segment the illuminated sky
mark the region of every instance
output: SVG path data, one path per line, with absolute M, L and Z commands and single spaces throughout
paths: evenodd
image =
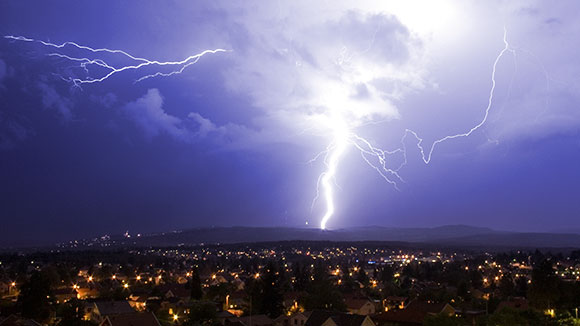
M 399 170 L 398 191 L 365 162 L 356 147 L 346 145 L 332 181 L 336 208 L 328 228 L 368 225 L 401 226 L 430 226 L 463 224 L 524 231 L 580 229 L 580 168 L 580 109 L 578 45 L 580 5 L 571 0 L 552 3 L 537 1 L 369 1 L 354 7 L 350 1 L 280 1 L 276 2 L 228 1 L 123 1 L 88 2 L 3 1 L 0 5 L 0 35 L 22 36 L 58 44 L 69 41 L 97 48 L 120 49 L 151 60 L 176 61 L 211 48 L 232 50 L 205 56 L 179 74 L 134 82 L 144 75 L 158 72 L 155 67 L 119 73 L 101 82 L 74 87 L 66 78 L 102 77 L 104 70 L 91 65 L 88 76 L 73 60 L 47 55 L 56 51 L 38 43 L 0 38 L 0 209 L 2 241 L 54 240 L 124 232 L 151 232 L 202 226 L 318 226 L 326 208 L 321 197 L 310 207 L 317 193 L 317 179 L 325 169 L 324 158 L 310 161 L 336 140 L 337 131 L 349 130 L 382 150 L 406 149 L 407 164 Z M 496 86 L 488 120 L 470 136 L 438 144 L 428 165 L 423 162 L 414 137 L 402 138 L 408 128 L 418 133 L 427 149 L 437 139 L 468 131 L 482 120 L 489 98 L 493 63 L 504 46 L 504 26 L 510 49 L 497 63 Z M 103 58 L 115 66 L 132 64 L 126 57 L 106 53 Z M 69 45 L 57 52 L 73 57 L 90 55 Z M 387 168 L 396 169 L 405 159 L 397 154 L 388 157 Z

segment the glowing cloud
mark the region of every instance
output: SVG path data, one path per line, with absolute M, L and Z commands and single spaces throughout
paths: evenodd
M 481 55 L 493 61 L 481 66 L 477 72 L 487 80 L 491 67 L 491 87 L 476 85 L 487 98 L 487 103 L 474 100 L 469 107 L 477 114 L 477 120 L 460 121 L 459 132 L 443 131 L 434 136 L 419 128 L 404 126 L 395 136 L 390 135 L 390 146 L 379 147 L 372 138 L 362 132 L 367 125 L 398 120 L 403 116 L 401 102 L 423 91 L 439 92 L 437 80 L 431 74 L 433 52 L 448 54 L 464 51 L 469 47 L 459 41 L 460 46 L 448 46 L 452 39 L 463 39 L 469 28 L 462 25 L 469 20 L 467 5 L 460 2 L 419 0 L 401 2 L 368 2 L 357 4 L 345 1 L 335 1 L 332 5 L 302 1 L 242 4 L 226 10 L 241 40 L 233 43 L 232 30 L 219 36 L 232 38 L 232 54 L 223 72 L 226 90 L 249 97 L 254 107 L 262 111 L 253 121 L 255 130 L 232 124 L 218 125 L 199 113 L 190 113 L 189 119 L 200 127 L 197 135 L 236 133 L 236 142 L 245 140 L 260 145 L 265 142 L 301 142 L 296 135 L 322 140 L 323 144 L 311 141 L 306 145 L 322 150 L 311 162 L 321 159 L 325 165 L 319 175 L 313 207 L 321 197 L 325 207 L 320 220 L 320 228 L 325 230 L 336 211 L 336 178 L 349 149 L 358 152 L 365 163 L 396 189 L 403 181 L 401 169 L 408 162 L 409 142 L 418 150 L 425 165 L 431 163 L 436 147 L 445 142 L 470 136 L 486 124 L 495 105 L 498 66 L 506 55 L 514 55 L 519 49 L 508 42 L 508 32 L 504 30 L 502 49 L 482 42 L 487 52 Z M 75 85 L 99 83 L 128 70 L 143 72 L 136 81 L 179 74 L 205 56 L 228 51 L 221 48 L 206 50 L 175 61 L 159 61 L 135 56 L 123 50 L 90 47 L 73 42 L 53 43 L 17 36 L 6 36 L 6 40 L 38 43 L 54 51 L 47 55 L 76 63 L 84 77 L 62 76 Z M 176 136 L 189 135 L 181 119 L 165 114 L 161 107 L 162 101 L 159 91 L 151 90 L 146 96 L 125 107 L 142 128 L 154 135 L 162 131 Z M 132 63 L 126 65 L 116 65 L 102 58 L 102 54 L 119 56 Z M 66 51 L 70 48 L 78 50 L 87 56 L 74 56 Z M 489 33 L 498 43 L 502 38 L 493 31 Z M 454 67 L 441 62 L 443 72 Z M 425 125 L 442 125 L 428 121 Z M 393 160 L 395 154 L 401 161 Z M 152 125 L 152 121 L 163 122 Z

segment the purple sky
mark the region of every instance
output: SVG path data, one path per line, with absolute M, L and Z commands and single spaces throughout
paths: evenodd
M 384 176 L 397 181 L 399 191 L 361 157 L 360 149 L 350 143 L 340 157 L 332 186 L 337 210 L 328 223 L 329 228 L 368 225 L 401 226 L 429 226 L 464 224 L 521 231 L 580 230 L 580 131 L 578 38 L 580 33 L 580 5 L 572 0 L 550 3 L 543 1 L 387 1 L 367 2 L 356 7 L 349 1 L 320 2 L 298 1 L 277 2 L 227 1 L 109 1 L 94 3 L 71 1 L 3 1 L 0 5 L 0 35 L 12 35 L 56 43 L 72 41 L 95 48 L 120 49 L 151 60 L 176 61 L 210 48 L 230 51 L 206 55 L 179 74 L 134 82 L 144 75 L 172 71 L 168 68 L 151 67 L 121 72 L 101 82 L 75 87 L 67 78 L 97 78 L 106 74 L 105 69 L 90 65 L 88 74 L 76 62 L 47 54 L 97 58 L 95 54 L 70 47 L 56 49 L 32 42 L 0 38 L 0 242 L 67 239 L 122 232 L 152 232 L 201 226 L 318 226 L 326 208 L 323 192 L 311 208 L 320 174 L 326 170 L 323 158 L 309 162 L 337 139 L 337 129 L 362 137 L 375 148 L 406 151 L 407 164 L 397 171 L 402 181 L 387 172 Z M 465 133 L 483 120 L 492 84 L 492 67 L 503 46 L 504 26 L 509 48 L 497 63 L 495 92 L 486 122 L 468 136 L 438 143 L 428 164 L 424 163 L 413 136 L 401 141 L 407 128 L 423 138 L 422 146 L 428 151 L 434 141 L 449 135 Z M 97 57 L 116 67 L 133 64 L 126 56 L 102 53 Z M 387 156 L 386 168 L 395 169 L 404 161 L 400 152 Z M 376 168 L 378 159 L 366 156 Z

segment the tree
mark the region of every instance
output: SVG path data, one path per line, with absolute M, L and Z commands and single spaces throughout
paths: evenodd
M 55 266 L 51 265 L 47 265 L 49 266 L 44 267 L 41 272 L 44 278 L 49 282 L 49 286 L 51 287 L 55 287 L 59 286 L 61 282 L 61 278 L 59 274 L 58 270 Z
M 528 280 L 524 277 L 518 277 L 517 279 L 516 277 L 514 291 L 515 296 L 524 297 L 525 297 L 528 291 Z
M 280 263 L 277 268 L 279 284 L 281 292 L 284 293 L 290 291 L 291 291 L 292 283 L 291 285 L 291 280 L 284 264 Z
M 188 316 L 188 320 L 183 325 L 204 325 L 204 326 L 216 324 L 215 320 L 217 315 L 216 310 L 215 303 L 208 301 L 197 301 L 193 303 L 190 309 L 190 312 Z
M 463 299 L 463 300 L 468 301 L 469 291 L 468 283 L 464 280 L 463 280 L 458 284 L 457 291 L 457 295 Z
M 22 309 L 22 316 L 33 319 L 39 322 L 46 322 L 50 317 L 52 312 L 51 307 L 51 301 L 52 295 L 50 287 L 50 279 L 44 274 L 34 271 L 27 282 L 23 284 L 18 301 L 21 305 Z
M 191 298 L 195 300 L 200 300 L 203 296 L 202 286 L 198 271 L 196 269 L 192 272 L 192 276 L 190 282 L 191 294 Z
M 310 282 L 310 277 L 305 265 L 297 262 L 294 266 L 293 269 L 293 274 L 295 279 L 294 286 L 293 284 L 294 289 L 300 291 L 305 290 L 308 286 Z
M 380 279 L 383 284 L 387 284 L 393 281 L 394 273 L 392 266 L 388 265 L 385 265 L 381 271 L 380 274 Z
M 423 324 L 426 326 L 461 326 L 465 325 L 465 321 L 462 319 L 458 318 L 454 316 L 449 316 L 441 314 L 436 315 L 428 316 L 424 320 Z
M 344 292 L 347 293 L 351 293 L 354 291 L 359 289 L 359 286 L 355 281 L 351 275 L 348 267 L 346 264 L 341 267 L 343 276 L 342 275 L 341 285 L 340 289 Z
M 527 325 L 551 325 L 550 321 L 544 316 L 540 313 L 536 311 L 531 310 L 525 311 L 521 311 L 511 308 L 503 308 L 502 310 L 496 312 L 488 318 L 487 325 L 502 326 Z
M 341 294 L 331 282 L 328 277 L 325 264 L 320 264 L 315 267 L 314 274 L 314 278 L 307 290 L 307 295 L 304 299 L 304 305 L 307 310 L 321 309 L 323 310 L 342 311 L 346 311 L 346 305 L 345 305 Z
M 83 303 L 76 299 L 72 299 L 60 307 L 59 313 L 61 320 L 58 325 L 61 326 L 74 326 L 93 325 L 89 322 L 83 320 L 84 310 Z
M 361 283 L 364 287 L 368 286 L 369 280 L 369 278 L 366 273 L 362 267 L 359 267 L 358 272 L 356 276 L 357 281 Z
M 262 301 L 261 308 L 262 306 L 262 312 L 266 314 L 272 318 L 278 317 L 283 311 L 282 301 L 283 299 L 281 292 L 281 286 L 279 277 L 279 273 L 276 269 L 274 264 L 271 261 L 266 268 L 266 272 L 263 277 L 262 282 L 263 282 L 261 299 Z
M 502 297 L 508 297 L 513 296 L 515 292 L 515 288 L 514 283 L 512 277 L 508 274 L 509 275 L 504 275 L 501 279 L 499 283 L 499 290 Z
M 207 289 L 206 295 L 206 299 L 211 300 L 215 302 L 225 302 L 226 298 L 227 295 L 233 292 L 233 288 L 232 284 L 228 283 L 219 283 L 219 284 L 211 286 Z
M 530 303 L 535 307 L 541 309 L 553 308 L 554 303 L 559 299 L 559 280 L 555 273 L 551 262 L 545 259 L 535 266 L 532 272 L 532 282 L 529 291 L 529 295 Z
M 472 269 L 471 269 L 469 273 L 469 277 L 471 284 L 472 287 L 477 289 L 482 287 L 483 283 L 483 278 L 482 274 L 478 270 Z
M 280 279 L 278 278 L 279 274 L 276 269 L 274 264 L 271 261 L 265 268 L 265 272 L 259 278 L 249 282 L 248 286 L 250 295 L 252 313 L 266 314 L 273 318 L 278 317 L 283 311 Z

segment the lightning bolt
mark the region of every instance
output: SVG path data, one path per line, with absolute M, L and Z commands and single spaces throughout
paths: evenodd
M 464 137 L 468 137 L 485 124 L 488 118 L 490 110 L 491 110 L 496 86 L 496 76 L 497 66 L 501 58 L 508 52 L 515 54 L 515 50 L 511 49 L 507 39 L 507 29 L 504 27 L 503 41 L 504 47 L 495 59 L 492 69 L 491 80 L 492 84 L 489 95 L 484 115 L 480 122 L 471 128 L 467 132 L 451 135 L 449 135 L 434 141 L 427 153 L 422 145 L 423 139 L 419 137 L 417 132 L 406 128 L 405 134 L 403 137 L 403 143 L 408 134 L 416 138 L 417 142 L 417 146 L 419 149 L 423 160 L 425 164 L 429 164 L 432 158 L 432 155 L 436 146 L 448 140 Z
M 482 127 L 487 121 L 493 102 L 496 86 L 496 71 L 498 63 L 507 52 L 515 53 L 507 41 L 507 31 L 504 27 L 503 41 L 505 45 L 494 61 L 491 77 L 492 84 L 483 118 L 474 126 L 467 131 L 459 134 L 449 135 L 434 141 L 427 151 L 423 145 L 424 140 L 420 137 L 418 133 L 410 129 L 406 129 L 401 140 L 402 147 L 391 150 L 385 150 L 375 146 L 369 141 L 356 133 L 353 128 L 348 127 L 347 119 L 341 117 L 329 119 L 329 123 L 333 132 L 333 139 L 324 151 L 320 153 L 311 161 L 315 161 L 320 157 L 324 157 L 324 164 L 326 168 L 319 176 L 317 184 L 317 193 L 312 203 L 312 209 L 323 190 L 326 209 L 321 219 L 320 228 L 326 229 L 327 224 L 335 212 L 334 191 L 335 179 L 340 161 L 348 148 L 352 147 L 359 151 L 365 163 L 373 169 L 387 182 L 399 190 L 398 183 L 404 181 L 398 171 L 407 164 L 407 154 L 406 141 L 407 137 L 414 137 L 424 163 L 429 164 L 436 146 L 449 140 L 469 136 Z M 195 64 L 205 55 L 231 51 L 222 48 L 206 50 L 176 61 L 158 61 L 135 56 L 122 50 L 103 48 L 95 48 L 69 41 L 59 44 L 18 36 L 7 35 L 3 38 L 15 41 L 38 43 L 57 50 L 47 55 L 78 63 L 88 76 L 84 78 L 70 77 L 63 79 L 79 87 L 83 84 L 92 84 L 102 82 L 117 74 L 130 70 L 136 71 L 149 66 L 160 67 L 170 67 L 174 69 L 167 72 L 160 71 L 150 74 L 145 74 L 134 81 L 138 82 L 155 77 L 167 77 L 181 73 L 190 66 Z M 117 66 L 110 64 L 102 58 L 97 56 L 104 54 L 118 55 L 133 62 L 128 65 Z M 88 52 L 95 57 L 78 57 L 63 53 L 69 47 Z M 395 168 L 389 167 L 389 156 L 402 153 L 404 161 Z M 102 69 L 106 72 L 99 77 L 90 77 L 89 69 L 94 66 Z M 340 64 L 350 61 L 348 57 L 341 59 Z
M 498 64 L 504 55 L 509 52 L 515 55 L 515 50 L 511 49 L 507 37 L 507 30 L 504 26 L 503 40 L 504 46 L 496 57 L 492 67 L 491 80 L 491 87 L 483 118 L 466 132 L 451 135 L 435 140 L 427 151 L 423 145 L 424 141 L 417 132 L 410 129 L 406 129 L 401 140 L 402 147 L 389 151 L 373 146 L 370 141 L 358 135 L 351 129 L 346 127 L 345 119 L 333 123 L 335 131 L 333 140 L 326 150 L 316 156 L 311 162 L 324 155 L 325 171 L 320 174 L 317 184 L 317 193 L 312 203 L 311 210 L 319 197 L 321 188 L 324 193 L 324 199 L 326 203 L 326 210 L 321 219 L 320 228 L 325 230 L 328 222 L 335 212 L 333 183 L 339 162 L 343 154 L 350 145 L 359 151 L 364 161 L 372 168 L 387 182 L 391 184 L 398 190 L 398 182 L 404 182 L 398 171 L 407 164 L 407 156 L 406 139 L 410 136 L 414 137 L 417 141 L 416 145 L 420 152 L 424 164 L 430 164 L 435 147 L 446 141 L 469 136 L 482 127 L 486 122 L 493 104 L 496 87 L 496 73 Z M 389 155 L 403 154 L 404 161 L 397 168 L 388 168 Z
M 92 84 L 102 82 L 117 74 L 130 70 L 138 70 L 149 66 L 164 67 L 172 67 L 173 70 L 166 72 L 157 72 L 139 77 L 135 82 L 139 82 L 149 78 L 160 77 L 168 77 L 173 75 L 182 73 L 188 67 L 196 63 L 204 56 L 210 54 L 215 54 L 221 52 L 230 52 L 230 50 L 218 49 L 205 50 L 199 53 L 191 55 L 181 60 L 175 61 L 164 61 L 152 60 L 132 55 L 127 52 L 122 50 L 103 48 L 95 48 L 69 41 L 59 44 L 29 38 L 21 36 L 6 35 L 5 39 L 16 41 L 38 43 L 48 47 L 53 48 L 61 52 L 55 52 L 47 54 L 47 56 L 56 57 L 70 61 L 79 63 L 79 67 L 83 69 L 88 76 L 89 74 L 89 67 L 94 66 L 102 68 L 105 72 L 102 76 L 94 78 L 89 76 L 85 78 L 61 77 L 65 80 L 71 82 L 76 86 L 84 84 Z M 108 63 L 103 58 L 78 57 L 60 53 L 67 48 L 69 47 L 89 52 L 95 55 L 106 54 L 110 54 L 119 55 L 130 60 L 132 64 L 117 67 Z
M 325 163 L 328 169 L 320 175 L 319 181 L 324 190 L 324 196 L 326 203 L 326 212 L 322 218 L 321 223 L 321 229 L 325 229 L 327 221 L 331 218 L 335 210 L 333 192 L 333 183 L 339 161 L 348 146 L 348 139 L 342 135 L 338 135 L 329 147 L 325 159 Z
M 312 203 L 311 211 L 320 196 L 320 190 L 322 190 L 325 203 L 326 203 L 326 210 L 321 220 L 320 228 L 324 230 L 328 221 L 335 214 L 334 194 L 335 176 L 336 176 L 339 163 L 344 154 L 349 147 L 353 147 L 359 151 L 364 161 L 371 167 L 387 182 L 391 184 L 398 190 L 398 182 L 405 182 L 397 171 L 403 166 L 402 164 L 395 169 L 388 167 L 388 156 L 404 152 L 401 148 L 390 151 L 381 149 L 374 146 L 366 139 L 358 135 L 344 123 L 344 119 L 338 118 L 330 119 L 330 124 L 333 129 L 333 139 L 326 149 L 308 162 L 315 162 L 319 157 L 324 157 L 324 164 L 326 168 L 319 176 L 317 184 L 317 193 Z

